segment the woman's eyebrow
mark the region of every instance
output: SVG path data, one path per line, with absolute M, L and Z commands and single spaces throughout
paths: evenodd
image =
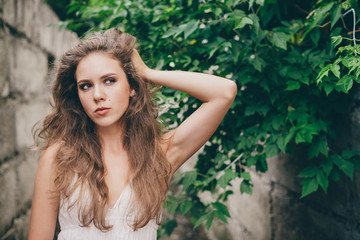
M 101 76 L 100 79 L 104 79 L 111 76 L 118 76 L 116 75 L 118 74 L 114 73 L 110 72 L 112 73 L 108 73 Z M 92 80 L 86 79 L 82 79 L 76 82 L 79 84 L 83 82 L 89 82 Z
M 85 79 L 77 81 L 77 83 L 78 85 L 82 83 L 86 83 L 90 82 L 90 80 Z
M 110 72 L 112 73 L 108 73 L 100 77 L 100 79 L 104 79 L 111 76 L 118 76 L 116 75 L 118 74 L 114 73 Z

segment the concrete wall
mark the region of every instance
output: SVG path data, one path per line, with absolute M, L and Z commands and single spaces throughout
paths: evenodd
M 26 239 L 28 228 L 34 180 L 39 154 L 28 149 L 33 143 L 31 132 L 32 126 L 45 115 L 49 108 L 48 102 L 50 81 L 49 72 L 49 65 L 52 60 L 73 44 L 76 40 L 75 34 L 67 32 L 59 32 L 56 27 L 49 27 L 49 24 L 58 22 L 57 18 L 47 5 L 40 0 L 0 0 L 0 136 L 0 239 Z

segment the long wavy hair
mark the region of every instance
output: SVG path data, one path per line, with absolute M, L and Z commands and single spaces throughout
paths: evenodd
M 135 90 L 136 95 L 130 99 L 128 108 L 119 121 L 119 124 L 124 124 L 124 146 L 129 156 L 131 180 L 130 185 L 135 197 L 129 212 L 133 217 L 132 227 L 135 230 L 144 226 L 153 218 L 159 225 L 163 201 L 165 200 L 171 173 L 171 166 L 160 146 L 163 130 L 157 119 L 157 112 L 156 103 L 152 97 L 150 87 L 136 72 L 131 60 L 132 53 L 136 43 L 136 38 L 117 29 L 113 28 L 102 33 L 95 33 L 81 40 L 79 44 L 68 51 L 57 61 L 55 79 L 52 89 L 53 100 L 52 110 L 45 118 L 42 125 L 34 134 L 38 147 L 41 139 L 45 140 L 44 149 L 56 143 L 61 143 L 55 159 L 56 176 L 54 181 L 56 198 L 69 199 L 76 189 L 81 188 L 81 193 L 74 203 L 81 203 L 88 194 L 84 194 L 85 189 L 90 195 L 90 205 L 79 208 L 79 218 L 83 226 L 89 226 L 92 222 L 99 229 L 103 231 L 111 230 L 112 226 L 106 223 L 105 218 L 108 207 L 109 191 L 105 181 L 106 170 L 102 160 L 101 143 L 95 129 L 95 125 L 85 112 L 79 100 L 75 72 L 80 61 L 86 56 L 92 53 L 101 53 L 108 54 L 116 58 L 126 74 L 129 82 L 130 88 Z

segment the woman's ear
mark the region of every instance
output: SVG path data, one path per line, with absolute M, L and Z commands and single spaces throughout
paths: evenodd
M 130 93 L 130 97 L 134 97 L 136 94 L 136 93 L 134 89 L 131 89 Z

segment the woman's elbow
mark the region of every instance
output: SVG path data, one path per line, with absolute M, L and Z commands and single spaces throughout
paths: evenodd
M 223 95 L 224 99 L 225 99 L 230 102 L 233 102 L 236 96 L 237 92 L 237 83 L 236 85 L 235 81 L 228 80 L 227 83 L 226 88 L 224 90 Z

